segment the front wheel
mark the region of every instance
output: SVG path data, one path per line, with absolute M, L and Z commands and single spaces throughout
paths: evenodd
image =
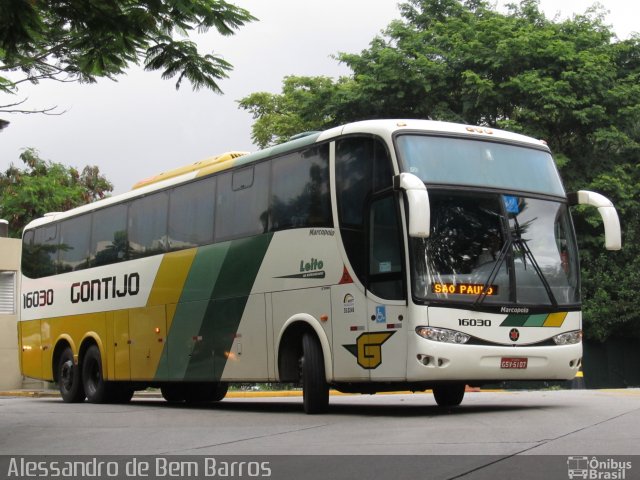
M 301 367 L 304 411 L 308 414 L 324 413 L 328 410 L 329 396 L 329 387 L 326 380 L 323 354 L 321 346 L 316 336 L 307 332 L 302 339 L 303 355 L 301 361 Z
M 56 368 L 56 372 L 59 391 L 64 402 L 69 403 L 78 403 L 84 401 L 85 397 L 85 393 L 82 383 L 81 372 L 79 366 L 74 364 L 73 357 L 73 353 L 70 347 L 66 347 L 60 355 Z
M 433 394 L 439 407 L 454 407 L 460 405 L 463 399 L 465 392 L 465 383 L 457 384 L 449 384 L 437 386 L 433 388 Z

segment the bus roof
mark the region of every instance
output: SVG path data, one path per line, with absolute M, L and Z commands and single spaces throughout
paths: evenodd
M 253 163 L 263 159 L 280 155 L 306 147 L 315 143 L 327 141 L 342 135 L 357 134 L 366 134 L 377 135 L 390 142 L 394 134 L 401 131 L 452 135 L 523 144 L 530 147 L 548 149 L 544 141 L 518 134 L 492 128 L 429 120 L 403 119 L 367 120 L 347 124 L 320 132 L 311 132 L 293 140 L 252 153 L 233 151 L 212 157 L 192 164 L 167 171 L 136 183 L 131 191 L 78 207 L 68 211 L 48 214 L 29 223 L 24 229 L 33 227 L 109 205 L 118 203 L 200 177 L 207 176 L 220 171 Z

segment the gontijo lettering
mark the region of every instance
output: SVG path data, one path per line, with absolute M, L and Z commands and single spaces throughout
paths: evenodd
M 122 278 L 114 276 L 73 283 L 71 286 L 70 295 L 72 303 L 98 301 L 103 299 L 116 298 L 121 298 L 127 296 L 134 296 L 139 293 L 140 281 L 140 275 L 137 273 L 124 274 Z

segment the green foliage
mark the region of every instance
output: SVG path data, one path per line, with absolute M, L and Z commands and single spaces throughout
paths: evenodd
M 142 62 L 147 70 L 161 70 L 163 79 L 177 76 L 176 89 L 186 77 L 195 89 L 203 87 L 219 92 L 218 80 L 226 77 L 232 65 L 216 54 L 200 54 L 194 43 L 184 38 L 194 30 L 201 33 L 213 28 L 222 35 L 232 35 L 236 29 L 256 19 L 247 11 L 222 0 L 92 0 L 53 2 L 41 0 L 1 0 L 0 5 L 0 93 L 15 93 L 20 83 L 27 81 L 35 83 L 45 78 L 66 81 L 95 82 L 98 77 L 114 77 L 123 73 L 128 65 Z M 13 72 L 5 78 L 1 75 L 6 72 Z
M 287 140 L 295 132 L 312 129 L 324 129 L 351 121 L 374 118 L 432 118 L 502 128 L 547 140 L 569 191 L 589 189 L 605 194 L 617 205 L 623 230 L 623 252 L 603 252 L 602 223 L 594 210 L 577 208 L 574 214 L 581 249 L 585 330 L 586 336 L 602 340 L 609 336 L 631 334 L 640 337 L 640 314 L 632 308 L 638 283 L 640 248 L 640 166 L 640 36 L 619 42 L 606 24 L 602 7 L 593 7 L 569 20 L 548 20 L 539 8 L 538 0 L 525 0 L 510 6 L 506 14 L 495 11 L 486 0 L 409 0 L 399 6 L 403 18 L 390 23 L 383 35 L 373 39 L 368 48 L 357 54 L 340 53 L 336 58 L 353 70 L 351 76 L 339 79 L 286 77 L 281 94 L 255 93 L 239 101 L 241 107 L 251 112 L 255 119 L 252 138 L 262 147 Z M 311 95 L 310 84 L 316 88 Z
M 239 106 L 250 112 L 255 120 L 252 130 L 252 140 L 261 148 L 286 141 L 292 136 L 305 131 L 323 129 L 333 124 L 336 120 L 332 114 L 333 106 L 333 98 L 337 87 L 331 79 L 326 77 L 303 77 L 289 76 L 284 79 L 283 83 L 282 94 L 278 95 L 265 92 L 258 92 L 250 95 L 239 101 Z
M 49 212 L 62 211 L 103 198 L 113 189 L 112 184 L 101 174 L 97 166 L 86 166 L 80 174 L 77 169 L 41 159 L 37 151 L 33 149 L 26 149 L 19 157 L 27 167 L 21 169 L 11 165 L 4 173 L 0 173 L 0 217 L 9 221 L 10 236 L 19 237 L 24 226 L 32 220 Z

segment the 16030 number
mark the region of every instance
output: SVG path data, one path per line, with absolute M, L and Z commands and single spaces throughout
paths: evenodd
M 472 327 L 490 327 L 492 323 L 491 320 L 487 319 L 459 319 L 459 326 Z
M 51 288 L 46 290 L 35 291 L 23 294 L 23 308 L 26 309 L 34 308 L 53 305 L 54 299 L 54 292 Z

